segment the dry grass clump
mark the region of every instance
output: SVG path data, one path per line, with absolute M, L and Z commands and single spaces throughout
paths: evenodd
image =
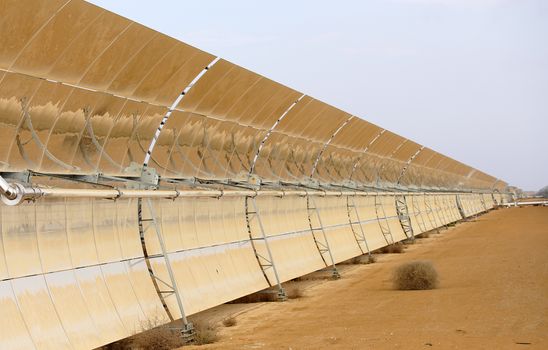
M 244 304 L 249 303 L 272 302 L 276 302 L 283 301 L 287 299 L 295 299 L 303 297 L 303 292 L 301 287 L 295 282 L 289 282 L 288 284 L 284 283 L 283 286 L 285 294 L 285 298 L 281 298 L 278 294 L 278 290 L 273 290 L 271 289 L 258 292 L 248 295 L 239 298 L 229 302 L 231 304 Z
M 398 242 L 384 247 L 380 249 L 380 251 L 382 254 L 403 253 L 404 251 L 404 245 Z
M 167 326 L 160 326 L 134 335 L 130 338 L 126 338 L 102 347 L 106 350 L 131 350 L 135 349 L 148 350 L 169 350 L 181 347 L 181 346 L 185 345 L 185 340 L 178 330 L 168 328 Z
M 173 325 L 165 324 L 166 320 L 158 318 L 152 318 L 141 322 L 139 331 L 135 331 L 136 333 L 130 337 L 129 337 L 101 347 L 105 350 L 131 350 L 135 349 L 146 350 L 169 350 L 183 346 L 186 342 L 179 329 L 173 327 Z
M 194 322 L 194 331 L 193 344 L 198 345 L 202 345 L 214 343 L 218 340 L 217 326 L 211 323 L 207 322 Z
M 325 271 L 320 272 L 322 273 L 315 272 L 302 276 L 294 278 L 292 281 L 297 282 L 311 281 L 326 280 L 333 280 L 333 276 L 330 270 L 329 274 L 325 273 Z
M 303 292 L 301 288 L 299 286 L 295 285 L 291 285 L 285 288 L 286 297 L 289 299 L 297 299 L 303 297 Z
M 424 290 L 437 288 L 438 282 L 438 274 L 431 262 L 427 261 L 413 261 L 401 265 L 394 271 L 393 280 L 394 288 L 400 290 Z
M 169 350 L 183 346 L 186 343 L 181 334 L 178 330 L 171 329 L 166 326 L 160 326 L 134 336 L 131 346 L 131 349 L 153 350 Z
M 217 326 L 208 322 L 194 322 L 194 336 L 190 339 L 185 339 L 182 334 L 180 329 L 167 325 L 163 325 L 164 321 L 154 320 L 147 320 L 141 324 L 141 333 L 138 333 L 128 338 L 120 340 L 102 347 L 103 350 L 170 350 L 182 347 L 190 343 L 196 345 L 210 344 L 218 340 Z M 236 320 L 232 317 L 223 321 L 223 324 L 228 327 L 224 322 L 234 322 L 231 326 L 236 325 Z
M 236 319 L 232 316 L 223 320 L 222 324 L 226 327 L 232 327 L 236 325 L 237 323 Z
M 348 260 L 341 263 L 342 264 L 356 265 L 363 264 L 368 264 L 375 263 L 376 261 L 376 257 L 372 255 L 361 255 Z

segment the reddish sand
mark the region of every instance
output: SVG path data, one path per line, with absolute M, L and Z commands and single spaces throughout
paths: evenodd
M 548 207 L 528 207 L 495 210 L 474 220 L 419 240 L 402 254 L 381 255 L 377 263 L 370 265 L 352 265 L 343 269 L 343 278 L 336 281 L 323 281 L 307 287 L 302 298 L 280 303 L 247 304 L 242 312 L 240 305 L 236 326 L 228 328 L 221 327 L 219 342 L 198 349 L 408 349 L 548 349 Z M 417 259 L 432 261 L 439 273 L 441 281 L 439 289 L 423 291 L 392 291 L 390 277 L 395 265 Z M 224 310 L 236 310 L 233 305 L 226 305 Z

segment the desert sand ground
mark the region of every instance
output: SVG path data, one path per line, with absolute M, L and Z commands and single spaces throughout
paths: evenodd
M 281 303 L 267 303 L 223 306 L 209 313 L 223 318 L 227 312 L 236 312 L 237 325 L 229 328 L 220 327 L 220 340 L 212 345 L 185 347 L 199 349 L 478 349 L 548 349 L 548 207 L 527 207 L 495 210 L 476 219 L 418 240 L 403 253 L 382 255 L 374 265 L 346 265 L 341 280 L 331 281 L 319 281 L 304 286 L 304 297 Z M 440 276 L 439 289 L 422 291 L 397 291 L 392 289 L 390 277 L 395 266 L 416 259 L 432 261 Z

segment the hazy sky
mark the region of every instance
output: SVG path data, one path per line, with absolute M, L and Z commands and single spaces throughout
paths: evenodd
M 334 1 L 314 0 L 240 1 L 94 0 L 91 2 L 240 65 L 381 126 L 527 190 L 534 190 L 548 184 L 548 0 L 377 0 Z

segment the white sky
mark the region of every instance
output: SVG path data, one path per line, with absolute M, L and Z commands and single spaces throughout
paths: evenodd
M 92 0 L 91 2 L 282 83 L 477 168 L 526 190 L 536 190 L 548 184 L 548 0 L 310 0 L 244 1 Z

